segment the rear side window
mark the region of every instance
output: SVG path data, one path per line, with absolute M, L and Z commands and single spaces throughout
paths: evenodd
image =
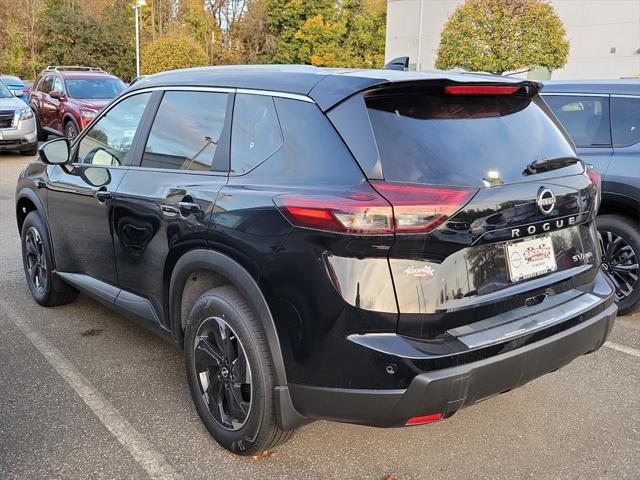
M 609 97 L 547 95 L 545 100 L 566 129 L 578 147 L 598 147 L 611 145 L 611 138 L 609 122 Z
M 231 169 L 232 173 L 240 174 L 245 173 L 261 163 L 278 150 L 282 144 L 283 140 L 273 100 L 270 96 L 243 94 L 236 94 L 233 115 L 231 150 Z
M 616 147 L 626 147 L 640 142 L 640 98 L 620 97 L 611 97 L 611 127 L 613 139 L 613 145 Z
M 544 158 L 575 155 L 572 147 L 553 122 L 532 99 L 519 95 L 479 96 L 408 93 L 367 96 L 365 100 L 378 146 L 384 178 L 391 181 L 470 186 L 483 186 L 522 180 L 524 170 L 529 163 Z
M 210 170 L 224 126 L 228 99 L 227 93 L 175 91 L 167 91 L 164 95 L 153 123 L 146 145 L 141 163 L 141 167 L 186 170 Z

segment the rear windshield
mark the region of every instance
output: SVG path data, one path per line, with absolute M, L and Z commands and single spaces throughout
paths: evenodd
M 73 98 L 88 99 L 109 99 L 113 98 L 126 89 L 126 85 L 120 79 L 104 78 L 98 79 L 66 79 L 66 84 L 69 96 Z
M 472 186 L 485 186 L 524 180 L 523 172 L 529 163 L 546 158 L 575 155 L 572 147 L 553 122 L 531 98 L 518 95 L 502 96 L 471 96 L 412 93 L 408 94 L 379 94 L 365 98 L 381 159 L 384 178 L 389 181 Z

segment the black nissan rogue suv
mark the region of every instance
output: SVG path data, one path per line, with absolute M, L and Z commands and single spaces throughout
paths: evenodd
M 446 418 L 465 406 L 519 386 L 600 347 L 611 331 L 616 313 L 612 287 L 599 268 L 600 258 L 594 219 L 600 201 L 599 176 L 578 159 L 572 142 L 538 94 L 538 83 L 467 73 L 320 69 L 303 65 L 203 68 L 168 72 L 144 78 L 117 98 L 70 145 L 66 139 L 52 140 L 40 149 L 41 160 L 25 167 L 17 183 L 17 215 L 28 287 L 38 304 L 51 307 L 74 300 L 79 289 L 184 349 L 187 378 L 196 409 L 211 434 L 224 448 L 249 455 L 287 441 L 295 428 L 316 418 L 385 427 L 423 424 Z

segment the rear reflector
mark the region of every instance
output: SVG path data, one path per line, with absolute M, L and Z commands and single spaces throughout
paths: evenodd
M 442 413 L 433 414 L 424 416 L 413 417 L 406 421 L 406 426 L 414 425 L 418 425 L 430 423 L 440 420 L 444 417 Z
M 303 227 L 337 232 L 361 234 L 426 233 L 434 229 L 467 203 L 476 192 L 476 189 L 411 185 L 375 181 L 370 185 L 365 182 L 353 191 L 342 194 L 285 194 L 274 197 L 274 201 L 291 223 Z
M 446 86 L 444 89 L 445 94 L 452 95 L 509 95 L 513 94 L 519 90 L 521 86 L 508 86 L 504 85 L 500 86 L 486 85 L 456 85 L 454 86 Z

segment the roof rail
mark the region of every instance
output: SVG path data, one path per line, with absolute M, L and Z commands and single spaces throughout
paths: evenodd
M 62 65 L 60 66 L 47 66 L 45 70 L 64 71 L 78 71 L 99 72 L 104 72 L 104 70 L 98 67 L 76 66 L 66 66 Z

